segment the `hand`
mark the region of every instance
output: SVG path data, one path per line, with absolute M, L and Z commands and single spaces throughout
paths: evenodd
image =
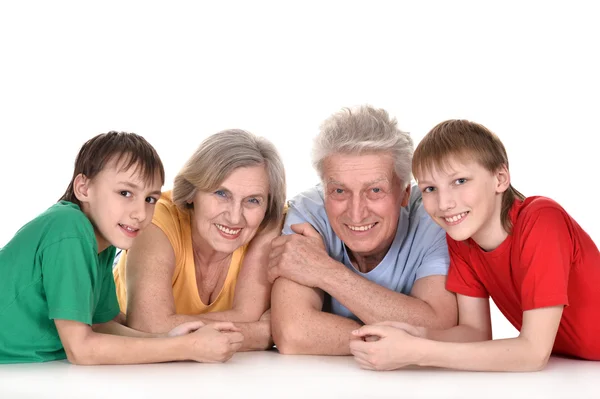
M 178 326 L 174 328 L 165 335 L 168 337 L 174 337 L 179 336 L 186 335 L 195 331 L 206 325 L 201 321 L 194 321 L 190 322 L 183 323 Z
M 190 339 L 190 359 L 199 362 L 211 363 L 220 362 L 224 362 L 230 359 L 236 351 L 241 348 L 244 338 L 239 329 L 230 322 L 216 322 L 207 325 L 188 335 L 185 337 Z
M 321 235 L 308 223 L 291 225 L 291 228 L 296 234 L 285 235 L 275 238 L 272 242 L 271 252 L 269 258 L 268 278 L 271 283 L 279 277 L 284 277 L 304 286 L 318 288 L 321 276 L 328 267 L 332 267 L 332 262 L 338 264 L 334 260 L 330 258 L 325 249 Z
M 360 367 L 364 369 L 375 370 L 392 370 L 414 364 L 418 364 L 423 348 L 423 343 L 427 341 L 418 337 L 419 330 L 413 326 L 403 323 L 397 323 L 398 327 L 390 325 L 392 322 L 383 322 L 389 324 L 368 325 L 360 328 L 352 332 L 353 337 L 362 338 L 351 340 L 350 345 L 351 352 Z

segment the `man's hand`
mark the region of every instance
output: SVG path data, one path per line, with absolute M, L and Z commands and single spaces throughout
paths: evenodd
M 391 322 L 385 322 L 376 324 L 364 326 L 356 330 L 352 333 L 354 339 L 350 342 L 350 351 L 361 368 L 372 370 L 392 370 L 414 364 L 418 364 L 421 356 L 423 343 L 427 341 L 421 338 L 423 331 L 418 328 L 405 323 Z
M 195 331 L 205 326 L 205 323 L 201 321 L 195 321 L 183 323 L 174 328 L 166 334 L 166 337 L 174 337 L 179 336 L 186 335 Z
M 269 261 L 268 278 L 271 283 L 279 277 L 284 277 L 297 283 L 309 287 L 319 287 L 319 282 L 323 273 L 329 268 L 336 267 L 338 262 L 336 262 L 330 258 L 325 249 L 321 235 L 308 223 L 302 223 L 289 226 L 296 234 L 285 235 L 275 238 L 272 242 L 272 246 Z

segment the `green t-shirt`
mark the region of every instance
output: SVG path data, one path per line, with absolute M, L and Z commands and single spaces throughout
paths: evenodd
M 53 319 L 72 320 L 88 324 L 108 322 L 118 315 L 119 309 L 112 272 L 112 265 L 116 248 L 112 246 L 97 254 L 97 242 L 92 224 L 75 203 L 60 201 L 21 228 L 6 246 L 0 249 L 0 363 L 38 362 L 65 359 L 66 355 Z

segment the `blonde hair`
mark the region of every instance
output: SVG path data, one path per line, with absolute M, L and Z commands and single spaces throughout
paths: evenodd
M 413 173 L 418 179 L 426 170 L 430 170 L 436 167 L 446 167 L 450 157 L 454 156 L 465 159 L 473 159 L 483 166 L 487 171 L 495 172 L 504 165 L 508 169 L 509 164 L 506 149 L 498 137 L 483 125 L 465 120 L 447 120 L 436 125 L 419 143 L 414 153 L 412 164 Z M 525 196 L 511 185 L 503 194 L 501 210 L 501 220 L 504 228 L 509 234 L 512 229 L 509 213 L 516 199 L 524 200 Z
M 339 153 L 348 154 L 358 154 L 378 152 L 390 152 L 393 156 L 396 174 L 405 186 L 411 181 L 411 164 L 414 145 L 409 133 L 401 131 L 397 126 L 397 119 L 389 117 L 388 113 L 382 109 L 377 109 L 367 104 L 353 109 L 345 108 L 331 116 L 322 123 L 319 134 L 314 141 L 312 159 L 313 165 L 322 179 L 324 162 L 328 156 Z
M 210 136 L 203 141 L 175 178 L 172 194 L 173 202 L 181 209 L 186 209 L 198 190 L 208 192 L 216 190 L 219 186 L 234 170 L 244 167 L 263 165 L 267 172 L 269 183 L 269 192 L 265 216 L 259 228 L 259 232 L 273 222 L 278 222 L 282 217 L 286 194 L 285 170 L 280 155 L 272 143 L 266 139 L 240 129 L 232 129 L 219 132 Z

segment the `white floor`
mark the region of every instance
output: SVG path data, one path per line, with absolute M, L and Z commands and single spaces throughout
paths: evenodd
M 225 364 L 176 363 L 127 366 L 74 366 L 64 361 L 36 364 L 0 365 L 0 399 L 41 398 L 146 398 L 150 397 L 169 398 L 286 398 L 290 397 L 359 398 L 484 398 L 599 398 L 598 381 L 600 377 L 600 363 L 574 360 L 553 357 L 545 370 L 537 373 L 488 373 L 460 372 L 436 369 L 408 369 L 389 372 L 376 372 L 361 370 L 351 357 L 291 356 L 280 355 L 275 351 L 238 354 Z

